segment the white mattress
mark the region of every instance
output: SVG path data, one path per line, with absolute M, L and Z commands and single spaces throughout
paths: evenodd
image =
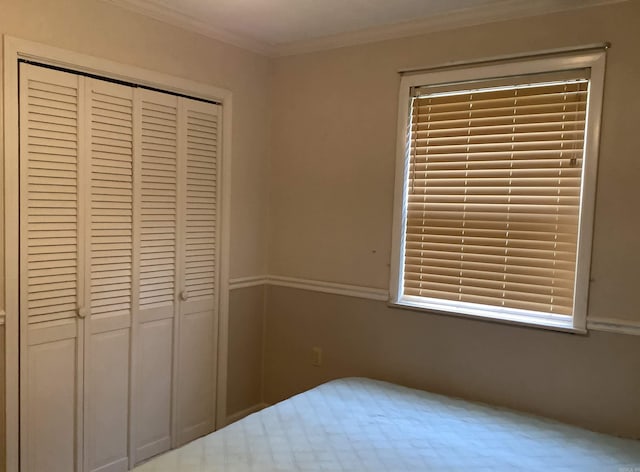
M 587 471 L 640 472 L 640 442 L 603 435 L 542 418 L 362 378 L 348 378 L 330 382 L 247 417 L 240 421 L 135 468 L 135 472 L 351 471 L 355 472 L 466 471 Z

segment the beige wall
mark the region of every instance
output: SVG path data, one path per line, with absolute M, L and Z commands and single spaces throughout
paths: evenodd
M 543 415 L 602 432 L 640 438 L 640 341 L 637 336 L 592 332 L 588 337 L 446 316 L 430 315 L 388 307 L 382 302 L 271 286 L 267 293 L 269 306 L 265 363 L 265 401 L 272 403 L 331 379 L 349 376 L 364 376 Z M 311 363 L 311 349 L 314 345 L 323 348 L 323 365 L 315 368 Z
M 0 0 L 0 33 L 40 42 L 58 47 L 152 70 L 228 89 L 233 92 L 233 150 L 231 278 L 264 273 L 266 268 L 266 243 L 265 232 L 267 211 L 265 198 L 266 184 L 264 177 L 267 168 L 268 130 L 265 124 L 268 120 L 270 109 L 268 86 L 271 65 L 267 58 L 127 11 L 98 0 Z
M 268 89 L 271 63 L 266 58 L 127 11 L 97 0 L 0 0 L 0 35 L 5 34 L 156 71 L 228 89 L 233 92 L 233 130 L 232 199 L 230 275 L 236 277 L 266 273 L 266 185 L 268 129 L 265 125 L 269 120 L 270 104 Z M 230 361 L 228 390 L 230 413 L 252 406 L 261 391 L 254 385 L 261 380 L 261 362 L 255 361 L 256 351 L 260 354 L 261 344 L 252 347 L 249 341 L 258 336 L 254 329 L 262 329 L 262 300 L 251 304 L 239 303 L 232 297 L 229 345 L 234 358 Z M 4 335 L 1 335 L 0 363 L 0 384 L 4 383 Z M 4 307 L 4 279 L 0 271 L 0 312 Z M 0 421 L 0 435 L 4 436 L 4 421 Z M 0 268 L 3 264 L 2 244 L 0 245 Z M 241 322 L 235 319 L 237 309 Z M 260 299 L 261 291 L 252 298 Z M 0 141 L 0 163 L 2 146 Z M 17 316 L 14 312 L 6 316 Z
M 640 107 L 640 94 L 627 92 L 636 88 L 640 75 L 639 34 L 640 2 L 635 1 L 541 17 L 492 24 L 410 38 L 279 59 L 275 61 L 273 87 L 273 110 L 269 237 L 269 272 L 274 274 L 388 289 L 395 154 L 399 69 L 588 44 L 608 40 L 614 44 L 608 54 L 598 183 L 589 313 L 590 317 L 610 317 L 640 322 L 636 292 L 640 282 L 639 218 L 629 218 L 629 209 L 640 206 L 640 161 L 637 157 L 637 111 Z
M 229 321 L 228 381 L 230 394 L 227 399 L 227 410 L 230 414 L 240 412 L 261 403 L 263 395 L 262 388 L 264 306 L 264 286 L 255 286 L 247 288 L 232 290 L 230 294 L 230 311 L 232 315 Z
M 635 247 L 640 221 L 624 214 L 640 202 L 634 183 L 640 181 L 640 166 L 635 158 L 635 110 L 640 108 L 640 97 L 624 95 L 624 87 L 636 84 L 640 71 L 636 25 L 640 15 L 638 2 L 545 17 L 469 28 L 461 32 L 449 32 L 273 60 L 92 0 L 0 0 L 0 32 L 229 89 L 234 91 L 231 278 L 267 273 L 383 288 L 388 288 L 397 98 L 400 68 L 610 40 L 614 43 L 609 55 L 595 234 L 590 315 L 640 321 L 640 313 L 632 295 L 639 282 L 640 253 Z M 638 384 L 638 338 L 598 333 L 583 337 L 389 309 L 382 303 L 280 288 L 267 288 L 266 349 L 262 358 L 264 289 L 254 288 L 231 291 L 228 413 L 238 412 L 262 400 L 262 365 L 265 361 L 265 400 L 274 401 L 338 375 L 368 375 L 529 410 L 608 431 L 638 435 Z M 310 367 L 310 348 L 322 345 L 326 363 L 320 368 Z M 0 365 L 0 384 L 5 379 Z M 0 332 L 0 355 L 4 337 Z M 0 291 L 0 309 L 5 305 Z
M 277 59 L 274 66 L 269 237 L 269 270 L 271 274 L 388 289 L 390 254 L 399 70 L 406 68 L 611 41 L 607 64 L 589 310 L 589 319 L 615 318 L 639 324 L 640 251 L 638 247 L 640 194 L 640 163 L 637 144 L 640 95 L 627 92 L 636 88 L 640 77 L 639 34 L 640 2 L 634 1 L 591 9 L 467 28 L 409 38 Z M 516 407 L 602 430 L 640 436 L 640 337 L 592 332 L 588 338 L 388 308 L 382 303 L 273 287 L 268 293 L 265 368 L 265 400 L 275 401 L 330 378 L 345 375 L 369 375 L 458 395 Z M 322 346 L 328 363 L 322 369 L 310 366 L 311 346 Z

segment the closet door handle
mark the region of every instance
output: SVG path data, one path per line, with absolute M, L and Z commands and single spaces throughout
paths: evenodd
M 76 311 L 77 311 L 77 316 L 82 319 L 86 318 L 89 314 L 90 310 L 88 308 L 82 307 L 78 307 Z
M 180 300 L 183 301 L 187 301 L 189 297 L 188 291 L 184 290 L 180 292 Z

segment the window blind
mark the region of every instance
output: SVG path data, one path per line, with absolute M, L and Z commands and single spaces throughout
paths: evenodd
M 405 218 L 403 296 L 451 301 L 559 315 L 571 316 L 573 307 L 588 80 L 580 79 L 432 93 L 412 98 Z

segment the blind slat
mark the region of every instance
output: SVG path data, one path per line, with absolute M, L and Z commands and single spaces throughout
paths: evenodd
M 412 99 L 405 226 L 404 295 L 430 298 L 571 316 L 573 303 L 582 171 L 582 162 L 588 89 L 588 81 L 581 81 L 508 87 L 503 89 L 462 91 L 423 96 Z

